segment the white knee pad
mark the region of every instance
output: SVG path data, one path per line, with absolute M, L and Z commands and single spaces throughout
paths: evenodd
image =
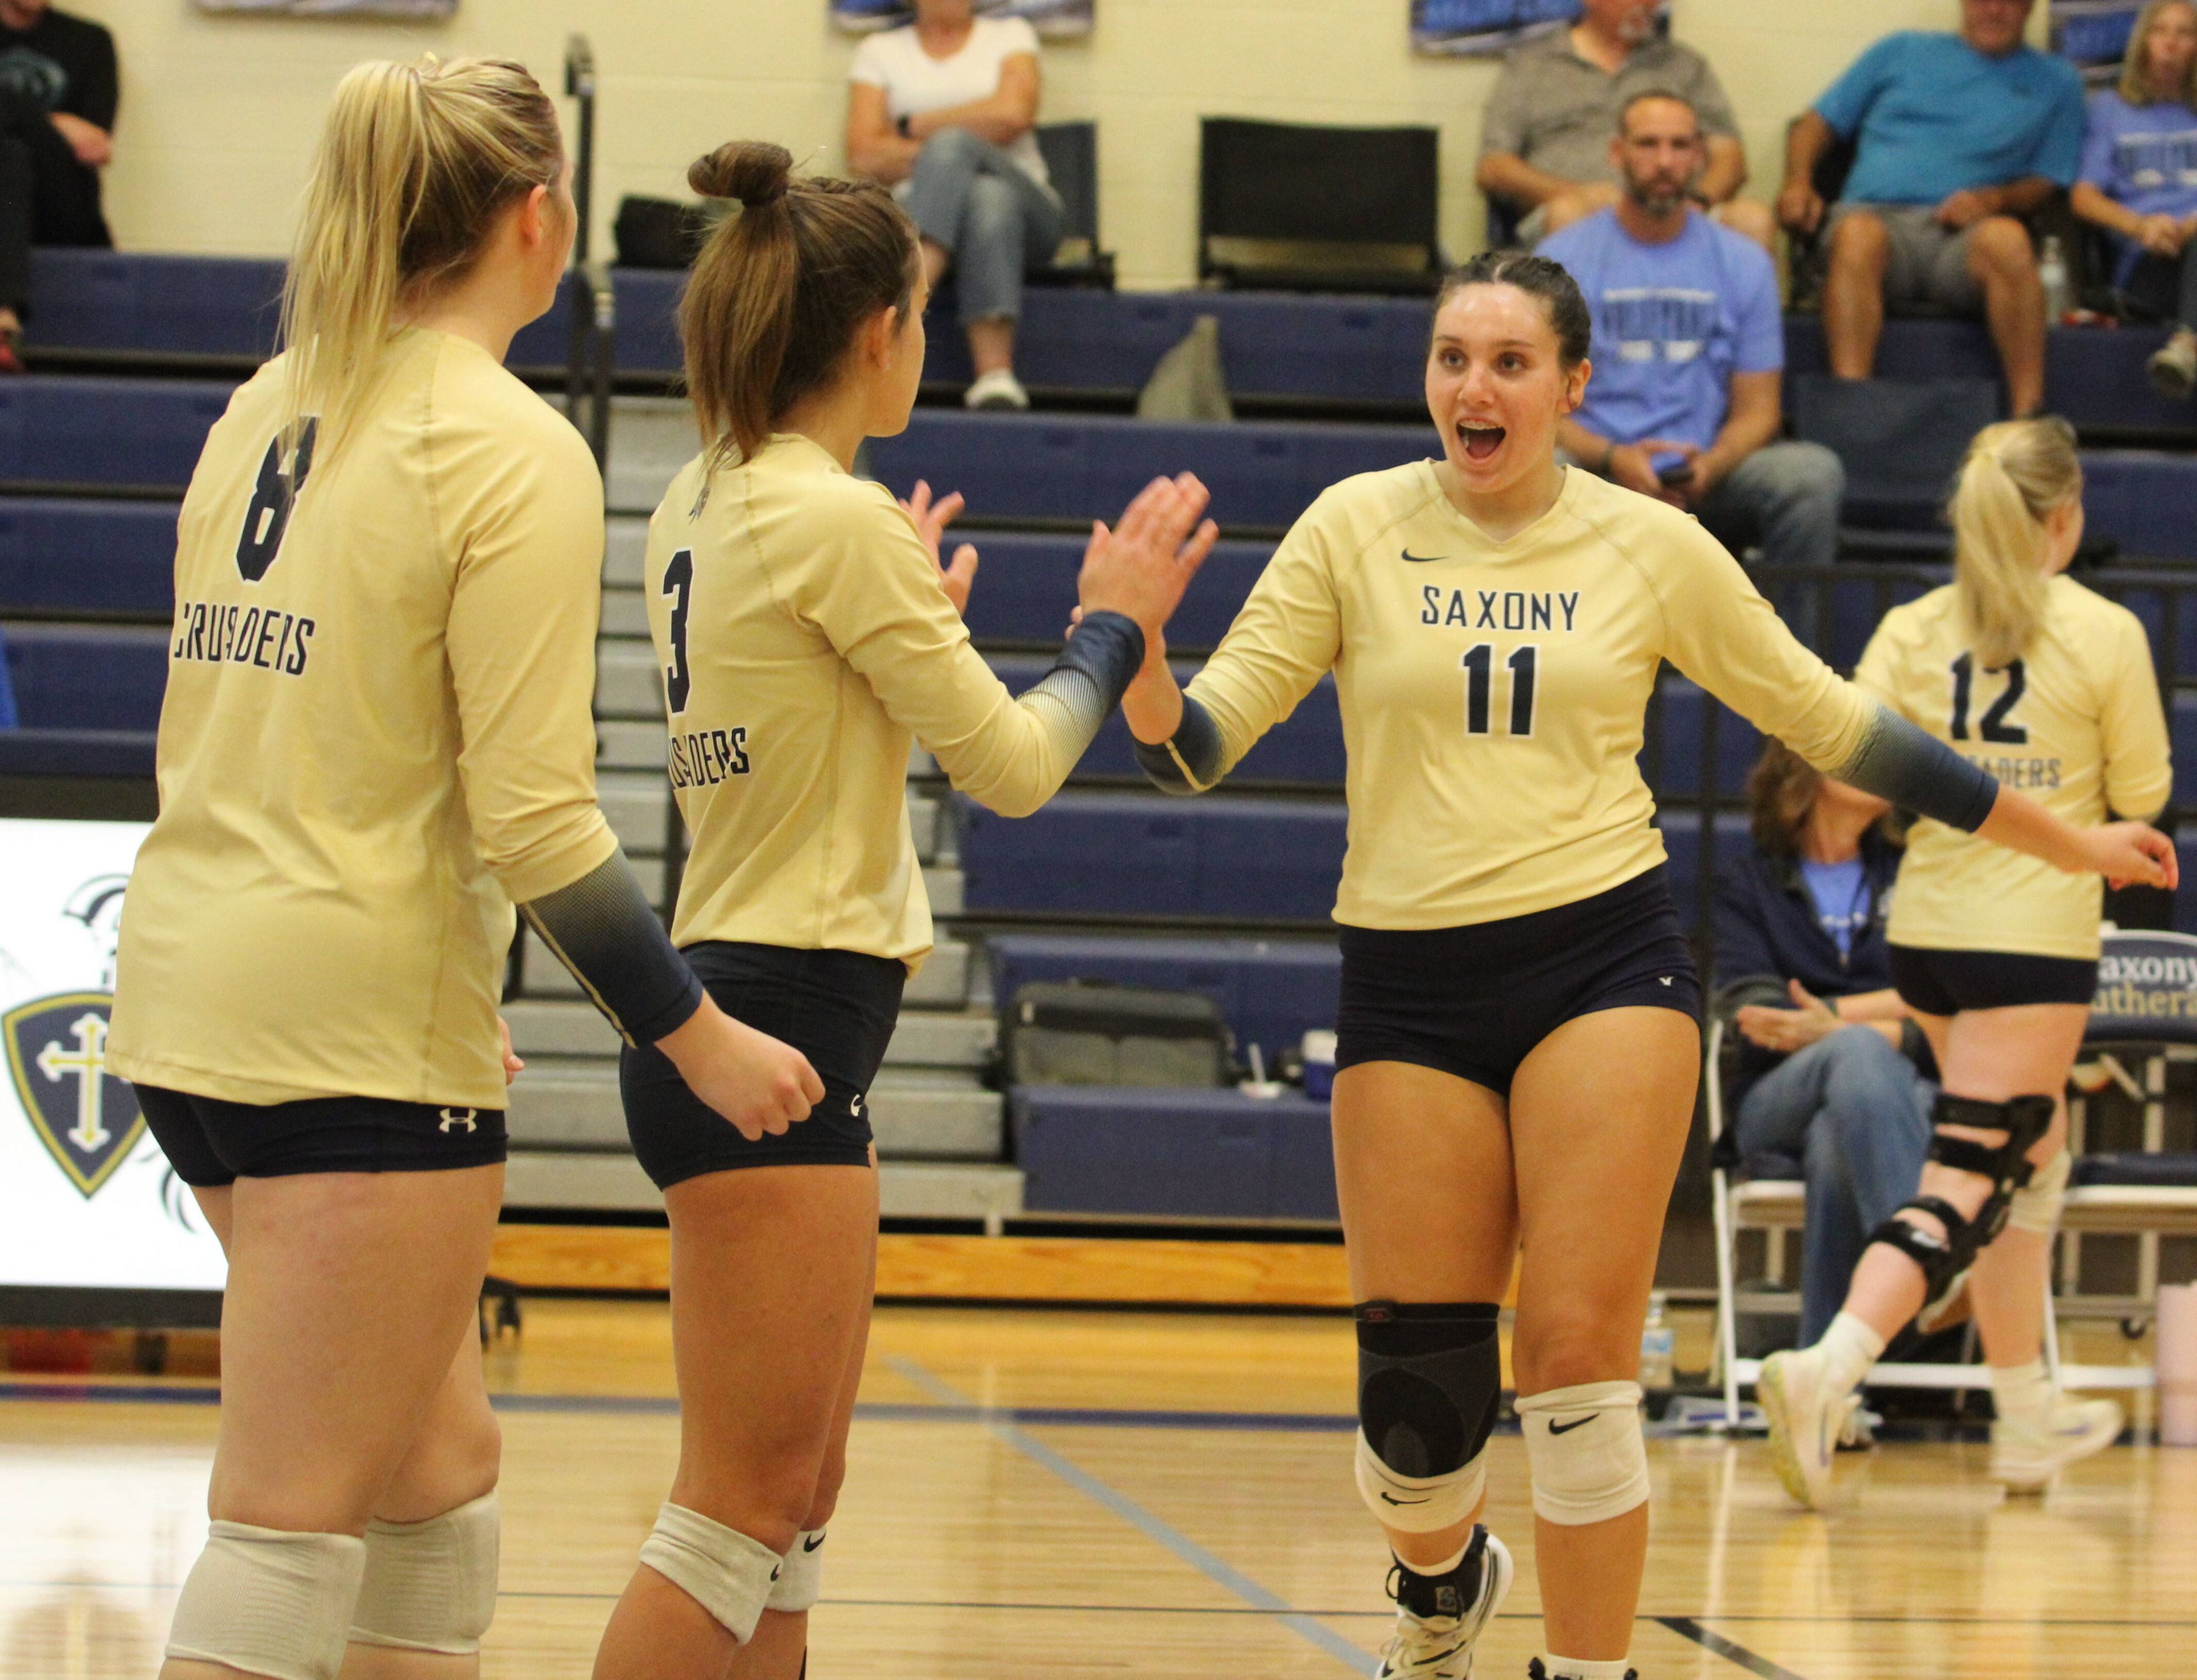
M 476 1654 L 494 1615 L 496 1602 L 500 1530 L 498 1497 L 494 1491 L 432 1519 L 414 1524 L 370 1523 L 365 1538 L 366 1567 L 352 1620 L 351 1637 L 357 1642 L 456 1655 Z
M 1379 1458 L 1361 1428 L 1356 1438 L 1355 1469 L 1357 1486 L 1366 1505 L 1384 1526 L 1406 1532 L 1435 1532 L 1462 1524 L 1478 1505 L 1486 1487 L 1486 1454 L 1484 1449 L 1465 1465 L 1448 1474 L 1429 1478 L 1405 1477 L 1389 1468 Z
M 1648 1501 L 1649 1478 L 1638 1410 L 1643 1392 L 1636 1382 L 1622 1381 L 1580 1385 L 1519 1399 L 1516 1408 L 1526 1441 L 1537 1515 L 1563 1526 L 1591 1525 L 1623 1515 Z
M 789 1613 L 802 1613 L 812 1608 L 820 1596 L 822 1562 L 821 1552 L 827 1533 L 821 1529 L 801 1532 L 786 1555 L 764 1608 L 771 1611 Z
M 2009 1195 L 2009 1226 L 2048 1238 L 2054 1235 L 2059 1225 L 2072 1167 L 2072 1156 L 2064 1148 L 2050 1162 L 2033 1172 L 2029 1184 Z
M 175 1612 L 166 1654 L 169 1658 L 214 1664 L 276 1680 L 335 1680 L 344 1660 L 352 1614 L 365 1566 L 365 1542 L 345 1534 L 289 1532 L 217 1520 L 212 1524 L 207 1544 L 187 1579 Z
M 661 1507 L 655 1527 L 640 1551 L 641 1561 L 688 1594 L 742 1644 L 748 1642 L 781 1572 L 783 1559 L 762 1543 L 692 1510 L 667 1502 Z

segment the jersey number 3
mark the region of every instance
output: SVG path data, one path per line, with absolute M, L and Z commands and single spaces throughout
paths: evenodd
M 2003 693 L 1981 716 L 1979 731 L 1980 739 L 1985 743 L 2012 745 L 2026 744 L 2029 739 L 2027 727 L 2012 721 L 2009 715 L 2026 692 L 2026 671 L 2023 661 L 2017 658 L 2003 669 L 2009 683 Z M 1966 652 L 1952 663 L 1953 693 L 1950 732 L 1954 741 L 1969 740 L 1969 720 L 1975 672 L 1975 658 Z
M 1465 733 L 1469 738 L 1492 735 L 1491 708 L 1496 648 L 1492 644 L 1477 644 L 1464 654 L 1462 663 L 1466 674 Z M 1514 738 L 1530 738 L 1534 731 L 1538 663 L 1538 645 L 1527 644 L 1518 646 L 1504 663 L 1510 675 L 1510 700 L 1508 733 Z
M 236 550 L 236 564 L 244 581 L 255 583 L 262 581 L 277 558 L 297 498 L 301 494 L 311 467 L 317 430 L 317 418 L 309 417 L 304 422 L 292 472 L 286 475 L 282 469 L 283 440 L 279 437 L 271 441 L 261 464 L 252 499 L 248 507 Z
M 693 578 L 693 556 L 691 548 L 676 551 L 667 565 L 661 593 L 672 600 L 669 636 L 672 661 L 664 672 L 668 706 L 673 714 L 684 713 L 692 687 L 688 654 L 688 625 Z

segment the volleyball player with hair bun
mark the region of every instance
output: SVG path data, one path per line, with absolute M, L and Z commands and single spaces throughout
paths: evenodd
M 1513 1364 L 1533 1496 L 1545 1648 L 1529 1671 L 1547 1680 L 1620 1680 L 1626 1669 L 1649 1532 L 1649 1479 L 1633 1377 L 1665 1209 L 1691 1117 L 1701 1058 L 1699 985 L 1664 876 L 1664 849 L 1637 758 L 1660 664 L 1667 660 L 1829 775 L 2067 870 L 2171 883 L 2171 845 L 2139 825 L 2078 830 L 1839 679 L 1794 639 L 1729 554 L 1683 512 L 1557 462 L 1556 430 L 1587 389 L 1591 317 L 1576 283 L 1549 259 L 1491 252 L 1451 275 L 1438 295 L 1425 384 L 1444 458 L 1347 480 L 1323 494 L 1284 540 L 1224 641 L 1185 694 L 1155 642 L 1123 704 L 1150 776 L 1171 792 L 1205 791 L 1332 669 L 1344 711 L 1351 829 L 1338 905 L 1343 965 L 1334 1119 L 1338 1183 L 1357 1312 L 1360 1376 L 1357 1482 L 1393 1548 L 1398 1619 L 1382 1675 L 1458 1680 L 1512 1579 L 1509 1551 L 1478 1522 L 1501 1383 L 1498 1306 L 1518 1266 Z
M 932 947 L 932 924 L 905 807 L 910 744 L 920 742 L 959 791 L 1006 815 L 1033 812 L 1059 788 L 1132 679 L 1217 535 L 1196 479 L 1156 480 L 1110 530 L 1095 525 L 1078 582 L 1083 619 L 1050 673 L 1017 698 L 974 652 L 961 617 L 977 561 L 965 544 L 942 571 L 938 546 L 959 498 L 934 503 L 922 484 L 907 505 L 851 473 L 862 440 L 905 430 L 921 378 L 927 291 L 916 227 L 882 187 L 827 177 L 795 178 L 783 148 L 736 142 L 693 165 L 693 189 L 740 203 L 699 255 L 681 311 L 687 378 L 701 427 L 703 452 L 676 477 L 652 521 L 644 576 L 670 717 L 671 780 L 692 839 L 672 934 L 713 996 L 808 1055 L 825 1088 L 810 1119 L 785 1137 L 743 1138 L 709 1112 L 671 1062 L 646 1048 L 626 1051 L 622 1081 L 635 1155 L 664 1192 L 672 1233 L 671 1306 L 682 1422 L 681 1468 L 596 1659 L 599 1680 L 733 1674 L 747 1680 L 792 1680 L 800 1672 L 865 1350 L 874 1274 L 879 1192 L 866 1098 L 894 1028 L 905 981 Z
M 551 306 L 577 224 L 554 106 L 517 64 L 434 60 L 362 64 L 335 90 L 287 276 L 281 354 L 238 391 L 209 437 L 180 512 L 175 629 L 157 751 L 161 812 L 137 858 L 121 935 L 109 1067 L 134 1082 L 148 1126 L 228 1251 L 220 1424 L 209 1498 L 212 1530 L 177 1603 L 164 1679 L 455 1680 L 473 1674 L 496 1598 L 498 1431 L 484 1389 L 474 1318 L 501 1196 L 505 1086 L 518 1066 L 496 1016 L 516 906 L 629 1040 L 655 1043 L 745 1133 L 785 1130 L 822 1091 L 798 1052 L 732 1021 L 710 1002 L 652 912 L 595 802 L 592 703 L 603 528 L 600 479 L 579 435 L 501 366 L 514 333 Z
M 2112 1400 L 2067 1401 L 2056 1392 L 2043 1359 L 2043 1296 L 2068 1174 L 2064 1088 L 2087 1025 L 2100 957 L 2101 891 L 2096 879 L 2071 878 L 1927 820 L 1911 833 L 1887 930 L 1894 983 L 1929 1039 L 1943 1075 L 1919 1194 L 1875 1231 L 1857 1266 L 1844 1309 L 1814 1347 L 1765 1360 L 1759 1385 L 1778 1475 L 1796 1500 L 1820 1507 L 1829 1494 L 1835 1448 L 1866 1371 L 1909 1318 L 1945 1305 L 1965 1278 L 1989 1367 L 1994 1408 L 1989 1474 L 2014 1492 L 2042 1492 L 2062 1468 L 2113 1443 L 2124 1418 Z M 2171 791 L 2170 743 L 2148 637 L 2136 617 L 2063 575 L 2084 535 L 2083 476 L 2073 432 L 2062 421 L 2039 419 L 1991 426 L 1970 447 L 1952 506 L 1956 544 L 1954 582 L 1888 613 L 1866 651 L 1855 680 L 1893 710 L 2019 786 L 2069 822 L 2098 824 L 2117 811 L 2157 815 Z

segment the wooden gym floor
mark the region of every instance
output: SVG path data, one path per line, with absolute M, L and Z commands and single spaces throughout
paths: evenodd
M 1029 1680 L 1029 1677 L 1325 1677 L 1370 1672 L 1388 1622 L 1382 1549 L 1353 1489 L 1349 1456 L 1354 1363 L 1349 1324 L 1339 1319 L 890 1307 L 879 1312 L 813 1648 L 815 1680 Z M 1985 1478 L 1980 1443 L 1889 1445 L 1840 1460 L 1840 1507 L 1826 1518 L 1788 1508 L 1757 1444 L 1690 1437 L 1652 1443 L 1658 1526 L 1633 1655 L 1645 1680 L 1934 1676 L 1990 1680 L 2096 1680 L 2197 1673 L 2197 1451 L 2118 1447 L 2070 1473 L 2049 1498 L 2008 1501 Z M 0 1377 L 0 1675 L 10 1680 L 144 1680 L 154 1673 L 177 1586 L 200 1546 L 215 1409 L 205 1379 Z M 490 1680 L 558 1680 L 588 1675 L 594 1641 L 670 1479 L 675 1450 L 665 1311 L 658 1304 L 530 1301 L 523 1335 L 489 1356 L 506 1433 L 502 1602 L 483 1666 Z M 1521 1555 L 1522 1579 L 1481 1649 L 1482 1680 L 1517 1680 L 1539 1643 L 1522 1451 L 1515 1434 L 1493 1443 L 1491 1521 Z

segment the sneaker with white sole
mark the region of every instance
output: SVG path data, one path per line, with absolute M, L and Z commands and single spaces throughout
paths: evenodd
M 1812 1349 L 1774 1353 L 1764 1361 L 1758 1380 L 1758 1399 L 1767 1419 L 1773 1466 L 1783 1487 L 1796 1501 L 1811 1509 L 1822 1509 L 1829 1492 L 1834 1454 L 1854 1409 L 1852 1395 L 1833 1393 L 1821 1352 Z
M 2058 1399 L 2041 1427 L 1997 1421 L 1991 1426 L 1990 1475 L 2014 1493 L 2045 1492 L 2061 1469 L 2106 1449 L 2119 1438 L 2126 1419 L 2120 1405 L 2109 1399 Z
M 2186 400 L 2197 391 L 2197 335 L 2184 328 L 2175 333 L 2170 340 L 2148 359 L 2147 374 L 2156 393 L 2170 400 Z
M 1398 1605 L 1396 1630 L 1385 1648 L 1377 1680 L 1469 1680 L 1476 1642 L 1506 1597 L 1514 1579 L 1515 1564 L 1504 1544 L 1483 1526 L 1475 1526 L 1463 1562 L 1449 1576 L 1421 1577 L 1400 1562 L 1391 1570 L 1388 1591 Z
M 964 394 L 965 405 L 971 409 L 1002 409 L 1027 410 L 1030 406 L 1029 397 L 1011 370 L 996 369 L 977 377 Z

